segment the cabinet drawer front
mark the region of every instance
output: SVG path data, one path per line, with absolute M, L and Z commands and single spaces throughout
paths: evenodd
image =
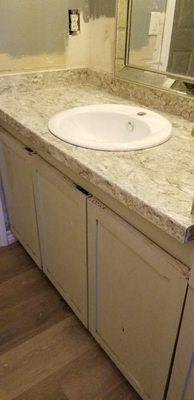
M 91 199 L 88 206 L 89 270 L 89 278 L 90 330 L 102 346 L 121 369 L 135 388 L 145 399 L 162 400 L 168 375 L 175 342 L 181 316 L 182 309 L 187 286 L 187 282 L 181 270 L 181 265 L 157 246 L 116 215 L 96 201 Z
M 86 244 L 86 202 L 87 196 L 80 192 L 72 182 L 65 178 L 57 171 L 40 160 L 36 169 L 36 176 L 35 180 L 39 227 L 43 262 L 43 270 L 75 312 L 85 325 L 87 325 L 87 267 Z

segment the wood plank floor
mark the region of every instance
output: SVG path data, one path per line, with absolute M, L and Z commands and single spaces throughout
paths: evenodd
M 112 400 L 140 400 L 139 396 L 136 394 L 107 356 L 99 347 L 87 331 L 78 320 L 42 272 L 38 269 L 22 247 L 17 243 L 7 248 L 0 249 L 0 400 L 7 400 Z

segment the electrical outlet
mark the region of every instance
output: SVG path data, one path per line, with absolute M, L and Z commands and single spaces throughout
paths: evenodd
M 69 10 L 69 31 L 70 35 L 71 35 L 80 31 L 80 11 L 77 9 L 73 9 Z

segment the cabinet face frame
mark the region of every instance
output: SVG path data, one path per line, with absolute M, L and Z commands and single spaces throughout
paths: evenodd
M 152 242 L 95 199 L 88 200 L 88 241 L 89 293 L 89 329 L 93 335 L 110 357 L 116 364 L 143 399 L 162 400 L 167 383 L 176 339 L 180 321 L 187 288 L 187 281 L 183 273 L 184 267 L 181 263 L 174 259 Z M 116 327 L 117 322 L 113 321 L 113 315 L 119 315 L 119 312 L 112 312 L 117 305 L 118 301 L 111 300 L 107 301 L 103 312 L 103 305 L 101 301 L 99 303 L 99 293 L 103 293 L 105 289 L 104 284 L 100 279 L 104 279 L 104 275 L 108 277 L 106 283 L 110 281 L 114 284 L 110 273 L 102 271 L 103 266 L 99 266 L 99 258 L 104 260 L 107 255 L 105 250 L 105 256 L 98 252 L 100 240 L 99 233 L 101 228 L 106 230 L 120 238 L 123 244 L 127 247 L 130 242 L 129 248 L 139 257 L 148 265 L 150 270 L 148 276 L 152 279 L 151 283 L 143 281 L 139 283 L 143 293 L 147 296 L 150 285 L 157 279 L 161 282 L 165 281 L 169 288 L 165 286 L 164 296 L 166 292 L 171 303 L 171 308 L 164 307 L 164 333 L 169 336 L 165 340 L 166 352 L 161 353 L 158 357 L 159 361 L 161 358 L 160 367 L 156 372 L 153 385 L 152 394 L 148 393 L 144 377 L 143 382 L 138 381 L 138 377 L 134 375 L 132 364 L 127 367 L 117 352 L 119 344 L 116 351 L 107 340 L 110 335 L 110 333 L 103 338 L 102 333 L 104 334 L 106 327 L 106 319 L 104 313 L 106 313 L 111 333 L 116 329 L 116 336 L 118 332 Z M 110 302 L 111 318 L 107 314 L 107 306 Z M 143 361 L 140 354 L 137 354 L 137 360 Z M 159 344 L 164 345 L 164 339 L 160 339 Z M 173 298 L 177 298 L 177 304 L 173 304 Z M 107 290 L 107 297 L 110 298 L 110 290 Z M 157 358 L 151 360 L 152 366 Z M 111 339 L 115 344 L 117 339 Z M 128 315 L 126 319 L 132 317 L 132 315 Z M 101 290 L 98 285 L 103 285 Z M 104 248 L 102 243 L 102 253 Z M 135 320 L 137 324 L 137 314 Z M 117 293 L 115 289 L 113 294 Z M 129 332 L 127 327 L 125 331 Z
M 179 336 L 176 351 L 175 357 L 167 398 L 167 400 L 193 400 L 194 396 L 194 287 L 189 286 L 188 292 Z
M 33 153 L 29 153 L 26 149 L 25 146 L 13 138 L 6 135 L 0 135 L 1 147 L 1 169 L 7 209 L 8 213 L 11 230 L 16 238 L 20 241 L 37 265 L 42 269 L 42 264 L 40 250 L 39 236 L 37 219 L 33 181 Z M 18 195 L 21 196 L 21 203 L 25 198 L 26 210 L 29 208 L 26 221 L 22 211 L 22 207 L 18 209 L 14 201 L 13 184 L 16 189 L 16 181 L 15 183 L 11 181 L 14 176 L 12 177 L 13 170 L 12 160 L 17 164 L 18 162 L 18 173 L 20 174 L 22 185 L 25 181 L 25 189 L 27 189 L 24 194 L 24 187 L 18 188 Z M 17 226 L 17 220 L 19 217 L 19 225 L 23 219 L 22 226 L 26 225 L 26 234 L 20 231 L 20 226 Z M 30 236 L 27 232 L 31 230 L 32 234 Z M 23 168 L 21 168 L 22 162 L 23 164 Z
M 36 199 L 38 218 L 40 237 L 41 249 L 43 264 L 43 270 L 65 300 L 70 306 L 78 317 L 87 328 L 88 324 L 88 284 L 87 261 L 87 201 L 88 195 L 77 189 L 76 185 L 54 168 L 36 156 L 34 178 L 35 193 Z M 65 209 L 69 209 L 71 216 L 71 222 L 67 217 L 67 222 L 75 226 L 74 215 L 75 219 L 78 223 L 76 235 L 79 235 L 79 242 L 75 250 L 75 255 L 72 262 L 71 279 L 72 287 L 65 283 L 65 276 L 70 274 L 70 270 L 71 262 L 65 260 L 66 255 L 63 246 L 63 240 L 66 250 L 68 243 L 67 228 L 65 225 Z M 56 199 L 58 205 L 61 206 L 56 212 L 58 221 L 61 212 L 61 221 L 64 221 L 63 229 L 66 234 L 66 241 L 60 234 L 56 225 L 49 223 L 54 220 L 48 214 L 48 210 L 52 210 L 53 205 L 50 199 L 49 208 L 45 207 L 45 197 L 46 191 L 51 192 L 52 197 Z M 56 245 L 58 249 L 59 259 L 56 260 L 55 269 L 51 266 L 55 250 L 51 242 L 51 234 L 56 241 Z M 77 301 L 72 295 L 77 291 Z M 62 267 L 61 259 L 64 259 L 64 271 Z M 79 269 L 76 275 L 76 264 Z M 69 243 L 69 248 L 75 244 Z M 64 210 L 62 210 L 62 206 L 64 201 Z M 48 248 L 49 242 L 51 246 Z M 59 275 L 62 278 L 58 279 Z

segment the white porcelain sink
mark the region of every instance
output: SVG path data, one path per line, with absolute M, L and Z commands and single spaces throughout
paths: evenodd
M 56 136 L 62 140 L 74 145 L 90 149 L 114 151 L 123 151 L 143 149 L 156 146 L 168 140 L 171 136 L 171 125 L 169 121 L 160 115 L 147 109 L 125 105 L 104 104 L 94 105 L 73 108 L 59 113 L 53 116 L 49 121 L 49 130 Z

